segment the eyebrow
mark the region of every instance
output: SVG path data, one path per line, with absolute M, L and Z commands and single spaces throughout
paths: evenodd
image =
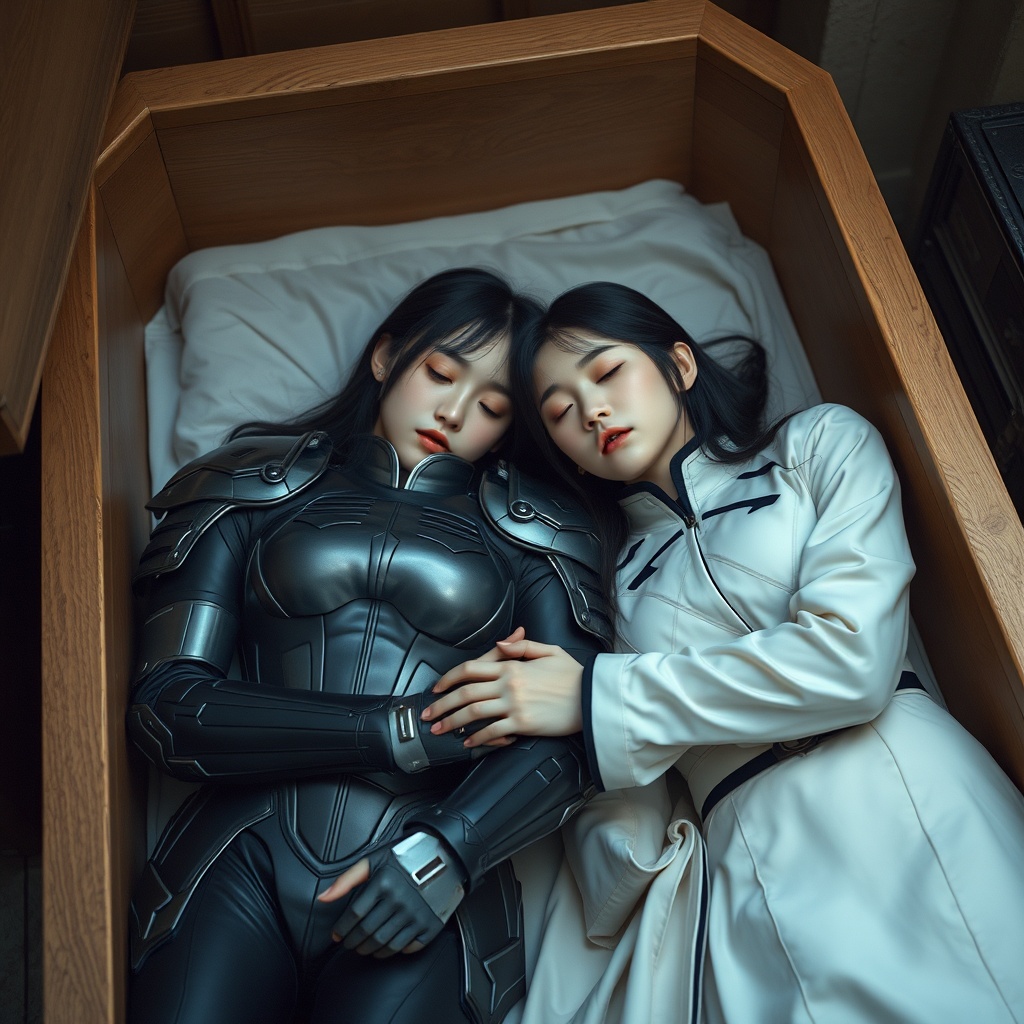
M 615 344 L 607 344 L 593 348 L 586 353 L 574 364 L 576 369 L 582 370 L 601 354 L 610 349 L 617 347 Z M 545 402 L 557 389 L 560 386 L 556 383 L 550 385 L 541 395 L 538 402 L 538 406 L 542 406 Z

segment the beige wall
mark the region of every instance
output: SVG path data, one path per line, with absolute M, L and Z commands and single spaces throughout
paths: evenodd
M 912 233 L 947 119 L 953 110 L 1024 100 L 1024 0 L 779 0 L 774 34 L 781 42 L 817 63 L 833 76 L 892 214 L 905 237 Z

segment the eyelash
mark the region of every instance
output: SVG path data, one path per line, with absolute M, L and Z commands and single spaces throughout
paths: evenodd
M 597 383 L 603 383 L 615 375 L 621 368 L 623 364 L 619 363 L 597 378 Z M 572 408 L 572 403 L 556 414 L 551 416 L 552 423 L 559 423 Z
M 452 379 L 428 364 L 427 363 L 426 368 L 429 377 L 438 383 L 449 384 L 453 383 Z M 495 419 L 499 419 L 503 418 L 505 414 L 492 409 L 484 403 L 480 401 L 479 405 L 482 411 L 489 417 Z

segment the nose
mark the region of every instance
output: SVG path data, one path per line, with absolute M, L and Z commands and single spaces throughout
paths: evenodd
M 450 389 L 439 403 L 435 411 L 435 418 L 449 430 L 459 431 L 465 415 L 465 409 L 468 396 L 462 389 L 455 387 Z
M 584 425 L 586 429 L 591 430 L 596 429 L 598 425 L 602 420 L 606 420 L 610 415 L 610 408 L 606 401 L 600 396 L 595 396 L 589 400 L 584 408 Z

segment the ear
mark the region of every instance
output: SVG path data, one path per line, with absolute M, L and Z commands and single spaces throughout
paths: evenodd
M 374 375 L 379 381 L 386 377 L 388 365 L 390 361 L 390 347 L 392 338 L 390 334 L 384 333 L 375 342 L 371 356 L 371 368 Z
M 673 356 L 678 366 L 683 382 L 684 390 L 690 390 L 697 376 L 697 367 L 691 347 L 686 342 L 678 341 L 673 345 Z

